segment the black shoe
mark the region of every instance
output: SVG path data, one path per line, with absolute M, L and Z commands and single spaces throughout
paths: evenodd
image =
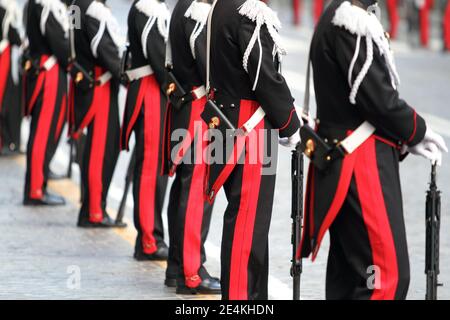
M 116 223 L 113 219 L 108 216 L 110 215 L 105 215 L 102 221 L 97 223 L 90 222 L 88 219 L 79 220 L 77 226 L 81 228 L 126 228 L 127 224 L 122 222 L 118 223 Z
M 18 155 L 20 154 L 20 150 L 13 144 L 9 147 L 5 146 L 1 149 L 0 150 L 0 154 L 1 156 L 5 156 L 9 157 L 10 156 Z
M 48 175 L 48 179 L 51 180 L 62 180 L 68 178 L 64 175 L 57 174 L 51 170 L 50 170 Z
M 177 282 L 176 277 L 167 277 L 167 275 L 164 282 L 165 286 L 166 286 L 170 288 L 176 288 L 177 286 Z
M 65 199 L 61 196 L 46 191 L 41 199 L 37 199 L 25 198 L 23 202 L 24 206 L 61 206 L 66 204 L 66 203 Z
M 147 254 L 140 251 L 136 251 L 134 255 L 134 258 L 138 261 L 167 261 L 168 257 L 168 250 L 167 246 L 163 243 L 164 244 L 158 245 L 157 251 L 151 254 Z
M 199 286 L 195 288 L 190 288 L 184 285 L 180 286 L 181 285 L 177 285 L 176 294 L 188 295 L 202 294 L 209 295 L 217 295 L 221 294 L 221 289 L 220 280 L 217 278 L 210 277 L 203 280 Z

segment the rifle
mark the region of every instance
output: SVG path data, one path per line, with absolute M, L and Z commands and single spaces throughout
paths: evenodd
M 134 171 L 136 163 L 136 147 L 135 147 L 132 152 L 132 153 L 128 167 L 126 176 L 125 181 L 125 186 L 123 195 L 120 204 L 115 223 L 117 224 L 121 224 L 122 223 L 125 212 L 126 202 L 129 191 L 130 186 L 132 183 L 134 176 Z
M 436 181 L 437 169 L 436 163 L 432 165 L 430 188 L 427 192 L 426 203 L 426 256 L 425 263 L 426 285 L 426 300 L 437 300 L 437 288 L 444 285 L 439 283 L 438 282 L 438 276 L 440 272 L 439 267 L 439 247 L 440 231 L 441 209 L 441 192 L 438 190 Z
M 302 270 L 302 259 L 299 254 L 299 248 L 302 235 L 303 207 L 303 181 L 304 173 L 303 171 L 304 157 L 299 144 L 292 153 L 291 173 L 292 177 L 292 210 L 291 214 L 292 222 L 292 229 L 291 240 L 292 246 L 291 275 L 293 279 L 293 300 L 300 300 L 300 281 Z
M 67 173 L 67 178 L 70 179 L 72 178 L 72 165 L 74 161 L 75 154 L 75 145 L 74 147 L 75 142 L 74 139 L 70 138 L 68 142 L 70 147 L 69 156 L 69 161 Z

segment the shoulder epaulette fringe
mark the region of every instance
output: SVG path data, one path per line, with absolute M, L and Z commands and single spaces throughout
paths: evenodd
M 248 61 L 251 53 L 257 41 L 258 41 L 260 50 L 260 57 L 258 65 L 257 76 L 253 88 L 255 91 L 258 82 L 260 69 L 262 61 L 262 48 L 260 36 L 260 32 L 263 25 L 266 25 L 268 31 L 273 41 L 275 46 L 274 50 L 278 56 L 280 61 L 282 56 L 286 54 L 286 52 L 282 45 L 281 37 L 278 32 L 281 28 L 281 23 L 275 11 L 269 8 L 264 2 L 257 0 L 247 0 L 238 8 L 239 14 L 247 18 L 256 23 L 255 31 L 254 32 L 247 47 L 243 57 L 243 67 L 248 73 Z
M 141 0 L 136 3 L 136 9 L 146 15 L 148 19 L 141 36 L 141 41 L 143 49 L 144 56 L 147 57 L 148 56 L 147 47 L 147 41 L 150 31 L 156 23 L 159 32 L 166 42 L 168 41 L 168 28 L 170 21 L 170 12 L 166 4 L 157 0 Z
M 10 27 L 12 27 L 18 30 L 19 32 L 21 21 L 22 21 L 21 12 L 19 8 L 15 2 L 14 1 L 6 0 L 0 0 L 0 7 L 4 8 L 6 12 L 4 16 L 3 21 L 1 21 L 3 34 L 2 35 L 2 39 L 7 39 Z
M 106 7 L 103 3 L 96 1 L 92 1 L 85 14 L 99 21 L 100 23 L 99 29 L 97 33 L 94 37 L 91 42 L 91 50 L 94 56 L 94 57 L 98 57 L 98 47 L 106 29 L 107 29 L 111 38 L 115 44 L 119 49 L 123 47 L 125 43 L 125 39 L 121 36 L 120 32 L 120 28 L 117 21 L 112 14 L 110 9 Z
M 46 24 L 50 13 L 52 13 L 55 18 L 61 26 L 64 32 L 68 33 L 69 27 L 69 23 L 67 11 L 65 4 L 58 0 L 57 1 L 51 0 L 36 0 L 36 3 L 41 5 L 43 8 L 41 15 L 40 24 L 41 33 L 45 35 Z
M 383 27 L 377 17 L 372 13 L 370 13 L 359 7 L 353 5 L 349 2 L 343 2 L 336 11 L 332 23 L 336 26 L 340 27 L 357 36 L 355 52 L 349 68 L 348 77 L 349 84 L 351 88 L 350 101 L 352 104 L 356 104 L 356 98 L 359 88 L 368 72 L 373 61 L 373 42 L 377 45 L 381 54 L 384 58 L 390 74 L 392 86 L 396 89 L 400 83 L 400 79 L 396 67 L 392 51 L 391 52 L 389 41 L 386 36 Z M 361 38 L 366 37 L 367 54 L 366 52 L 366 60 L 360 72 L 352 84 L 352 77 L 355 64 L 359 55 Z
M 185 17 L 196 21 L 196 24 L 192 33 L 190 37 L 190 45 L 192 54 L 194 58 L 196 58 L 195 47 L 195 43 L 197 39 L 206 26 L 207 21 L 211 8 L 211 4 L 201 2 L 193 1 L 191 5 L 185 13 Z

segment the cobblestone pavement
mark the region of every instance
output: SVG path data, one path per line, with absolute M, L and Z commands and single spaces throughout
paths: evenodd
M 137 262 L 131 257 L 132 247 L 127 238 L 131 236 L 128 231 L 120 232 L 109 230 L 89 230 L 76 228 L 77 207 L 73 203 L 61 208 L 35 208 L 25 207 L 21 205 L 24 173 L 23 157 L 11 159 L 0 158 L 0 239 L 0 299 L 171 299 L 190 299 L 194 297 L 182 297 L 175 294 L 173 289 L 168 289 L 163 285 L 164 275 L 164 264 L 153 262 Z M 53 183 L 51 187 L 73 200 L 77 197 L 77 191 L 71 181 Z M 70 198 L 70 192 L 75 195 Z
M 163 270 L 160 265 L 135 263 L 131 258 L 133 237 L 131 230 L 119 235 L 114 232 L 82 231 L 75 228 L 76 208 L 72 206 L 59 210 L 25 209 L 20 205 L 23 169 L 9 160 L 0 159 L 0 222 L 0 231 L 7 244 L 0 242 L 0 297 L 17 297 L 116 298 L 178 298 L 162 286 Z M 411 50 L 404 42 L 397 42 L 392 45 L 396 52 L 397 64 L 402 80 L 401 95 L 427 117 L 431 126 L 442 135 L 450 146 L 450 55 L 444 55 L 437 51 Z M 408 299 L 423 299 L 425 295 L 424 255 L 425 229 L 424 219 L 425 195 L 430 167 L 425 160 L 410 156 L 402 165 L 401 169 L 406 223 L 411 265 L 411 283 Z M 290 152 L 280 148 L 278 175 L 270 237 L 270 269 L 269 289 L 271 299 L 291 299 L 290 256 Z M 302 101 L 304 88 L 307 49 L 311 34 L 311 30 L 293 28 L 286 25 L 282 32 L 289 55 L 284 60 L 283 71 L 297 101 Z M 441 279 L 446 285 L 439 289 L 439 298 L 450 300 L 450 164 L 448 155 L 443 167 L 439 169 L 439 187 L 443 190 L 441 240 Z M 324 299 L 326 261 L 328 248 L 328 239 L 325 240 L 315 264 L 306 260 L 302 282 L 302 297 L 308 299 Z M 226 203 L 224 195 L 219 193 L 214 211 L 210 234 L 207 244 L 207 268 L 214 275 L 219 275 L 220 242 L 222 229 L 222 216 Z M 123 190 L 124 178 L 129 158 L 128 153 L 123 153 L 120 158 L 109 195 L 109 206 L 116 209 Z M 80 265 L 82 275 L 82 286 L 80 290 L 67 290 L 66 283 L 69 276 L 66 268 L 71 265 Z M 109 2 L 120 23 L 124 25 L 130 2 L 123 0 Z M 66 145 L 62 144 L 52 165 L 56 171 L 62 172 L 66 169 L 68 149 Z M 132 200 L 130 195 L 126 214 L 127 220 L 132 221 Z M 76 167 L 74 181 L 78 181 Z M 287 21 L 286 13 L 280 15 Z M 122 91 L 121 95 L 122 105 L 124 96 Z M 58 189 L 64 191 L 64 186 Z

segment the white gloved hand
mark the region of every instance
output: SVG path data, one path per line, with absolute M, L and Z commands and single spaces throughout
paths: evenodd
M 413 147 L 406 147 L 406 151 L 412 154 L 416 155 L 421 156 L 429 160 L 434 164 L 441 166 L 442 164 L 442 153 L 444 152 L 448 153 L 448 149 L 444 140 L 441 136 L 437 134 L 429 128 L 428 128 L 424 138 L 420 143 Z
M 291 148 L 295 147 L 299 144 L 300 140 L 300 132 L 298 129 L 291 137 L 285 138 L 280 138 L 279 141 L 280 144 L 285 147 Z

